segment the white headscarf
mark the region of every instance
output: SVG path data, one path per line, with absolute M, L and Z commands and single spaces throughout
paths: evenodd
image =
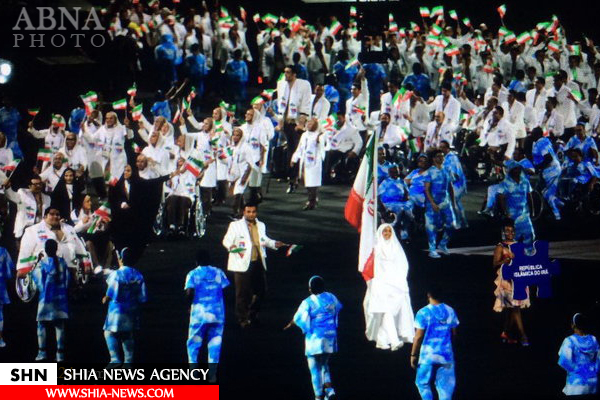
M 389 224 L 383 224 L 377 229 L 375 252 L 375 265 L 374 278 L 383 280 L 387 284 L 406 290 L 408 289 L 406 279 L 409 267 L 407 258 L 403 249 L 394 231 L 393 227 Z M 386 240 L 383 236 L 383 232 L 388 226 L 392 232 L 392 236 Z

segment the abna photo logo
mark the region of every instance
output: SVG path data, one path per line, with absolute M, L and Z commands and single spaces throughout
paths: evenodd
M 59 48 L 67 46 L 80 47 L 89 43 L 95 47 L 101 47 L 106 43 L 106 36 L 102 33 L 106 31 L 95 8 L 92 8 L 88 11 L 82 11 L 81 7 L 74 7 L 70 9 L 63 7 L 54 8 L 50 7 L 36 7 L 35 11 L 22 8 L 15 24 L 12 28 L 13 32 L 13 47 L 24 47 L 39 48 L 52 47 Z

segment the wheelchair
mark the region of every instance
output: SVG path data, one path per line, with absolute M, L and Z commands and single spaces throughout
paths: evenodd
M 200 189 L 199 185 L 195 185 L 195 198 L 189 210 L 186 227 L 186 236 L 189 237 L 201 238 L 205 235 L 207 226 L 207 217 L 204 212 L 200 195 Z M 166 197 L 163 192 L 163 197 L 153 224 L 153 231 L 156 236 L 160 238 L 165 236 L 168 229 L 167 223 L 166 202 Z

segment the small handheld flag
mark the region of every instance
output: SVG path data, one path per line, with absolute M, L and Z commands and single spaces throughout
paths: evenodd
M 40 109 L 41 108 L 31 108 L 33 109 L 28 109 L 28 114 L 33 117 L 34 117 L 39 113 Z
M 125 110 L 127 106 L 127 104 L 126 99 L 122 99 L 112 103 L 112 106 L 114 110 Z
M 286 253 L 286 257 L 290 257 L 292 254 L 296 253 L 302 249 L 304 247 L 301 245 L 293 244 L 289 246 L 287 251 Z
M 503 19 L 506 13 L 506 5 L 504 4 L 497 8 L 497 10 L 499 14 L 501 19 Z

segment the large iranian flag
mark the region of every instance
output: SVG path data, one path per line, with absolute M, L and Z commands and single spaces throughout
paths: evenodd
M 362 274 L 366 282 L 373 278 L 374 268 L 374 255 L 375 235 L 377 227 L 377 192 L 376 188 L 377 176 L 376 160 L 377 152 L 377 139 L 374 134 L 369 141 L 366 150 L 345 207 L 345 219 L 360 232 L 359 257 L 358 269 Z

